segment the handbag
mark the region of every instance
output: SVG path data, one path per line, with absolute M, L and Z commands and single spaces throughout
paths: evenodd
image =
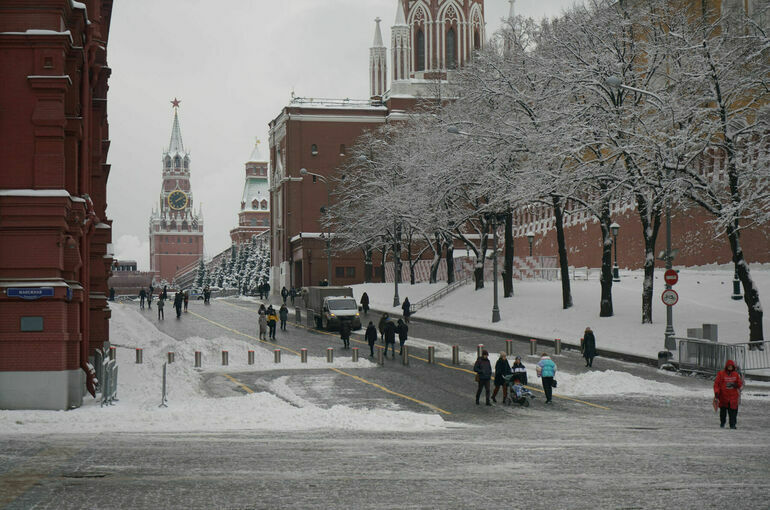
M 557 381 L 554 379 L 551 386 L 554 388 L 558 387 L 557 386 Z

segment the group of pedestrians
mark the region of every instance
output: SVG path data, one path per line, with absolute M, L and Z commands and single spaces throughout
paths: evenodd
M 490 406 L 497 402 L 496 398 L 502 386 L 504 402 L 508 399 L 508 382 L 506 378 L 510 379 L 517 395 L 510 395 L 512 399 L 521 398 L 521 391 L 528 382 L 526 368 L 523 363 L 520 356 L 516 356 L 513 365 L 509 365 L 506 352 L 500 352 L 494 371 L 494 391 L 490 395 L 493 378 L 493 372 L 487 349 L 482 351 L 481 356 L 477 358 L 473 370 L 476 374 L 477 389 L 475 399 L 475 403 L 479 406 L 482 389 L 485 393 L 486 405 Z M 547 353 L 542 353 L 541 358 L 536 367 L 537 376 L 542 379 L 542 384 L 546 399 L 545 404 L 552 404 L 552 388 L 556 387 L 555 375 L 557 369 L 556 365 Z
M 286 331 L 286 325 L 288 318 L 288 308 L 283 303 L 277 312 L 272 305 L 265 306 L 264 304 L 261 304 L 258 313 L 258 317 L 259 339 L 265 341 L 269 339 L 276 340 L 276 330 L 279 324 L 282 331 Z
M 177 291 L 174 296 L 172 305 L 176 312 L 177 319 L 181 318 L 183 312 L 187 313 L 189 302 L 189 291 Z M 144 310 L 146 304 L 148 309 L 152 309 L 152 303 L 155 289 L 151 284 L 146 291 L 143 287 L 139 293 L 140 305 L 140 309 Z M 166 285 L 163 288 L 158 290 L 157 308 L 159 321 L 165 319 L 165 303 L 168 299 L 168 289 Z
M 293 307 L 295 303 L 295 299 L 298 294 L 297 290 L 292 286 L 289 290 L 284 286 L 281 291 L 281 297 L 285 306 L 288 298 L 290 298 Z
M 395 323 L 392 319 L 386 312 L 380 318 L 377 329 L 379 330 L 381 340 L 384 345 L 384 356 L 387 357 L 388 349 L 391 348 L 391 359 L 395 358 L 395 347 L 396 335 L 398 335 L 400 350 L 399 355 L 403 354 L 403 348 L 408 338 L 408 326 L 404 320 L 400 318 Z M 376 332 L 367 337 L 370 348 L 370 357 L 374 357 L 374 342 L 376 342 Z M 367 330 L 374 327 L 373 322 L 370 320 Z M 374 341 L 369 340 L 373 337 Z

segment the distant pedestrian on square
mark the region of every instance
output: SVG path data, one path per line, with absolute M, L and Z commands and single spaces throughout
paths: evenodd
M 288 289 L 284 286 L 281 291 L 281 295 L 283 302 L 284 306 L 286 303 L 286 301 L 289 295 L 289 293 Z
M 395 356 L 395 347 L 396 327 L 392 320 L 386 320 L 384 326 L 385 356 L 387 356 L 388 347 L 390 346 L 392 358 L 396 357 Z
M 411 305 L 408 298 L 409 297 L 405 298 L 402 304 L 403 317 L 405 322 L 409 323 L 411 312 Z
M 139 292 L 140 304 L 140 309 L 144 310 L 146 297 L 146 292 L 143 287 Z
M 478 384 L 475 401 L 478 406 L 482 389 L 485 389 L 486 403 L 487 407 L 492 405 L 490 398 L 490 384 L 492 373 L 491 363 L 488 358 L 488 351 L 483 349 L 481 356 L 476 361 L 473 368 L 474 372 L 476 372 L 476 380 Z
M 147 293 L 147 303 L 148 309 L 151 309 L 151 305 L 153 297 L 153 293 L 152 286 L 150 286 L 149 290 Z
M 168 300 L 168 297 L 167 286 L 164 285 L 163 288 L 162 292 L 163 298 L 164 300 Z
M 714 383 L 714 387 L 715 401 L 717 402 L 720 412 L 720 427 L 725 428 L 727 415 L 729 415 L 729 423 L 730 429 L 736 429 L 737 425 L 737 415 L 740 402 L 741 391 L 744 383 L 742 378 L 736 368 L 735 364 L 732 360 L 728 360 L 725 365 L 725 368 L 717 374 Z
M 289 313 L 288 308 L 287 309 L 285 302 L 280 308 L 279 310 L 280 328 L 282 331 L 286 331 L 286 325 L 288 318 Z
M 183 294 L 183 307 L 185 314 L 188 310 L 189 294 L 189 292 L 188 291 L 184 291 Z
M 258 321 L 259 331 L 259 340 L 266 340 L 267 328 L 267 316 L 266 311 L 260 310 L 259 315 Z
M 527 385 L 527 372 L 526 367 L 522 364 L 520 356 L 516 356 L 515 360 L 512 366 L 512 372 L 514 376 L 519 380 L 522 385 Z
M 367 315 L 369 310 L 369 298 L 368 293 L 364 292 L 361 297 L 360 302 L 362 310 L 365 315 Z
M 176 293 L 175 293 L 173 305 L 175 309 L 177 319 L 181 318 L 183 303 L 183 298 L 182 293 L 178 292 Z
M 590 327 L 587 327 L 585 330 L 581 345 L 581 349 L 584 357 L 586 361 L 586 367 L 592 367 L 593 360 L 596 355 L 596 342 L 594 334 Z
M 289 291 L 289 294 L 292 306 L 295 306 L 295 299 L 297 295 L 297 292 L 294 286 L 293 285 Z
M 277 314 L 272 306 L 269 306 L 267 312 L 267 323 L 269 331 L 269 338 L 275 341 L 276 337 L 276 328 L 278 320 Z
M 549 405 L 552 401 L 552 390 L 557 367 L 553 360 L 549 357 L 547 353 L 542 353 L 541 358 L 536 367 L 537 375 L 542 378 L 542 383 L 546 399 L 545 403 Z
M 164 320 L 164 301 L 162 297 L 161 296 L 158 300 L 157 306 L 158 312 L 158 320 Z
M 494 389 L 491 399 L 496 403 L 496 396 L 501 386 L 503 389 L 503 402 L 507 400 L 508 390 L 504 376 L 512 374 L 511 366 L 509 364 L 507 360 L 507 356 L 505 352 L 501 351 L 495 366 Z
M 351 326 L 350 321 L 344 320 L 340 324 L 340 337 L 343 342 L 343 349 L 350 349 L 350 342 Z
M 365 334 L 365 338 L 370 348 L 370 357 L 374 357 L 374 346 L 378 338 L 378 334 L 377 330 L 372 321 L 369 321 Z
M 406 323 L 401 319 L 399 319 L 396 328 L 398 334 L 400 346 L 400 356 L 403 352 L 404 345 L 408 338 L 408 327 Z

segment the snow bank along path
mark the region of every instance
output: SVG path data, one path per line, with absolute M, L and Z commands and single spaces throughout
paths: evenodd
M 293 431 L 323 429 L 374 431 L 396 430 L 416 432 L 442 430 L 447 424 L 440 415 L 381 409 L 359 409 L 338 405 L 327 409 L 319 407 L 298 397 L 284 384 L 280 396 L 263 392 L 227 398 L 208 398 L 200 385 L 200 372 L 193 368 L 194 351 L 201 351 L 205 360 L 220 360 L 220 350 L 230 350 L 232 360 L 228 370 L 275 370 L 272 352 L 244 341 L 223 336 L 215 339 L 195 337 L 178 341 L 159 331 L 131 305 L 112 304 L 111 337 L 118 346 L 119 374 L 118 402 L 113 406 L 101 408 L 98 402 L 88 397 L 81 408 L 69 411 L 0 411 L 0 430 L 7 433 L 177 432 L 244 430 L 270 430 Z M 333 367 L 338 368 L 375 366 L 363 359 L 355 364 L 349 360 L 338 360 L 330 365 L 322 358 L 308 357 L 308 364 L 301 364 L 298 357 L 286 356 L 280 366 L 282 370 L 301 370 Z M 175 363 L 168 365 L 168 408 L 160 408 L 162 367 L 168 351 L 175 351 Z M 134 364 L 134 350 L 137 346 L 143 349 L 143 364 Z M 255 365 L 247 365 L 246 351 L 255 349 Z

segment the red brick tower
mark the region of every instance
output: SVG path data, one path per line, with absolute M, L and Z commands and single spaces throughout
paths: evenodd
M 183 145 L 178 116 L 179 101 L 175 98 L 172 102 L 174 109 L 174 118 L 169 148 L 163 155 L 163 179 L 159 201 L 159 208 L 153 211 L 150 220 L 149 230 L 150 242 L 150 270 L 155 273 L 159 281 L 171 282 L 177 271 L 198 261 L 203 255 L 203 219 L 200 211 L 196 214 L 193 208 L 193 196 L 190 184 L 190 158 Z
M 233 245 L 240 246 L 251 241 L 252 236 L 260 234 L 270 229 L 270 192 L 268 178 L 268 163 L 259 149 L 260 142 L 258 140 L 249 159 L 245 166 L 245 181 L 243 194 L 238 215 L 239 220 L 238 227 L 230 231 Z

